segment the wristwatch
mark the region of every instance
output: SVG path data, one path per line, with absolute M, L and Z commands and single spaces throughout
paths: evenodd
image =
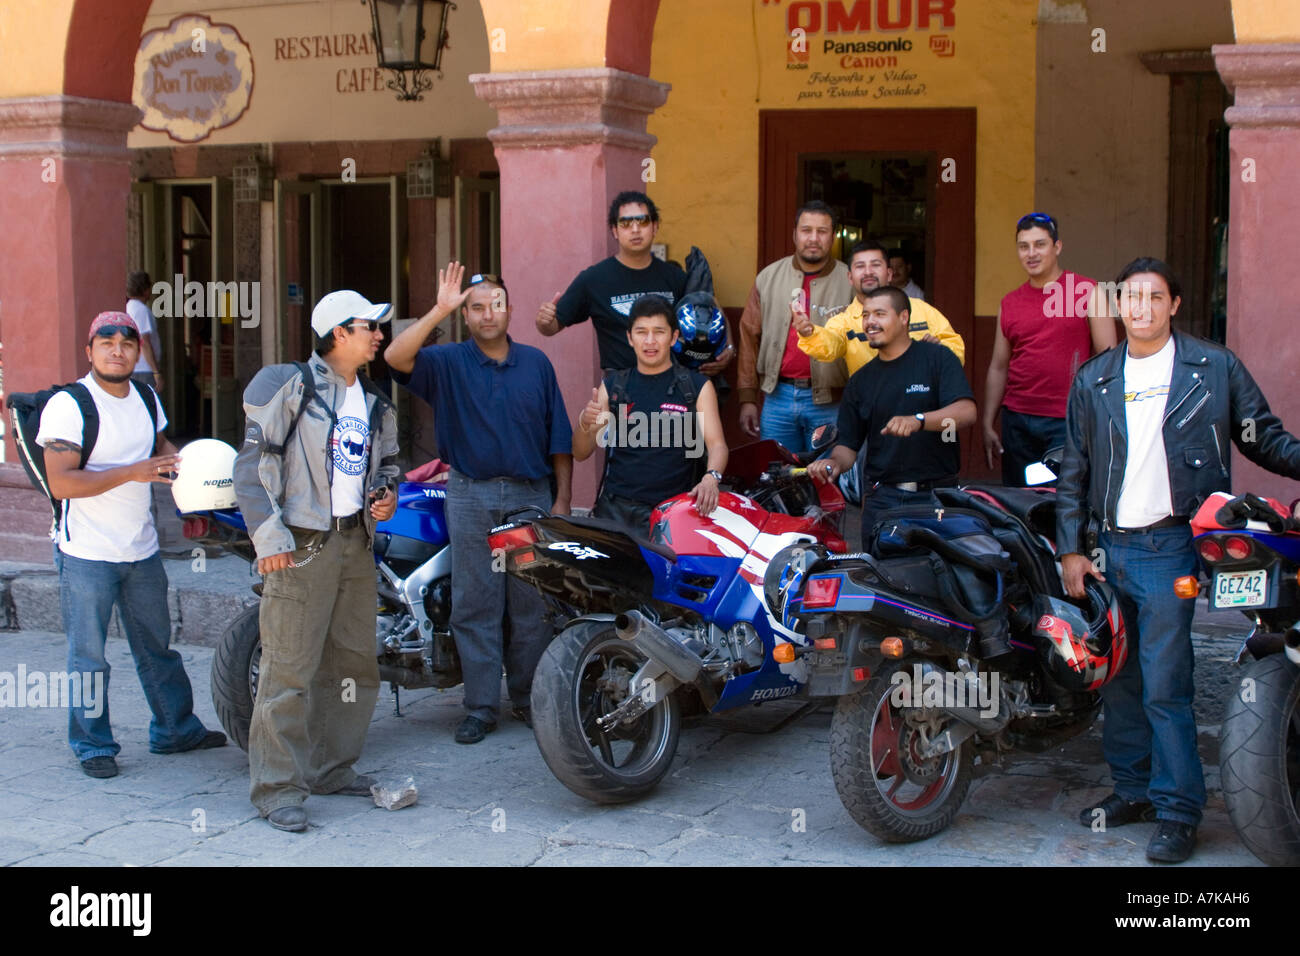
M 715 478 L 715 479 L 720 485 L 722 478 L 722 473 L 716 470 L 710 470 L 706 472 L 706 474 Z
M 925 413 L 918 412 L 914 414 L 915 418 L 924 426 L 926 420 Z

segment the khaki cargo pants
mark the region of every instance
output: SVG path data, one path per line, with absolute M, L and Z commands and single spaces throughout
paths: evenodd
M 379 677 L 376 656 L 376 577 L 373 554 L 364 527 L 338 532 L 291 529 L 295 537 L 294 566 L 266 576 L 259 618 L 262 650 L 258 688 L 248 741 L 252 802 L 264 816 L 281 807 L 301 805 L 310 793 L 328 794 L 350 784 L 357 774 L 352 767 L 361 754 L 378 695 Z

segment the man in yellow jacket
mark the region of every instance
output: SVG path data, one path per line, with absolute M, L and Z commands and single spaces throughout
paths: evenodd
M 851 252 L 849 271 L 855 299 L 846 309 L 828 319 L 823 326 L 816 326 L 807 315 L 797 313 L 794 321 L 800 350 L 816 361 L 832 362 L 844 357 L 850 377 L 878 354 L 868 343 L 862 325 L 863 305 L 867 293 L 892 283 L 892 271 L 888 264 L 888 252 L 877 242 L 863 241 L 854 246 Z M 915 340 L 923 340 L 945 345 L 964 366 L 964 340 L 937 309 L 920 299 L 909 299 L 910 309 L 909 334 Z

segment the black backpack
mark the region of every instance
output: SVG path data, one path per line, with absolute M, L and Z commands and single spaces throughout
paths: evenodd
M 45 449 L 36 443 L 44 408 L 55 394 L 65 391 L 75 400 L 83 418 L 83 430 L 79 468 L 84 469 L 93 451 L 99 432 L 99 413 L 89 390 L 81 381 L 68 384 L 55 386 L 33 393 L 17 393 L 7 396 L 6 403 L 9 409 L 13 435 L 19 458 L 30 480 L 49 500 L 53 513 L 51 537 L 56 537 L 64 512 L 64 502 L 54 496 L 50 489 L 44 455 Z M 157 406 L 152 387 L 131 380 L 132 384 L 147 408 L 156 437 L 158 421 Z

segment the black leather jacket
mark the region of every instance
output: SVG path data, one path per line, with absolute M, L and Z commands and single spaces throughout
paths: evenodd
M 1231 489 L 1229 438 L 1249 460 L 1268 470 L 1300 480 L 1300 441 L 1286 431 L 1242 362 L 1227 348 L 1174 331 L 1175 357 L 1162 431 L 1169 468 L 1173 514 L 1191 516 L 1211 493 Z M 1083 364 L 1073 381 L 1068 400 L 1066 445 L 1057 490 L 1057 540 L 1059 553 L 1089 553 L 1087 538 L 1090 520 L 1102 530 L 1113 528 L 1127 459 L 1127 439 L 1123 370 L 1128 346 L 1123 342 Z

